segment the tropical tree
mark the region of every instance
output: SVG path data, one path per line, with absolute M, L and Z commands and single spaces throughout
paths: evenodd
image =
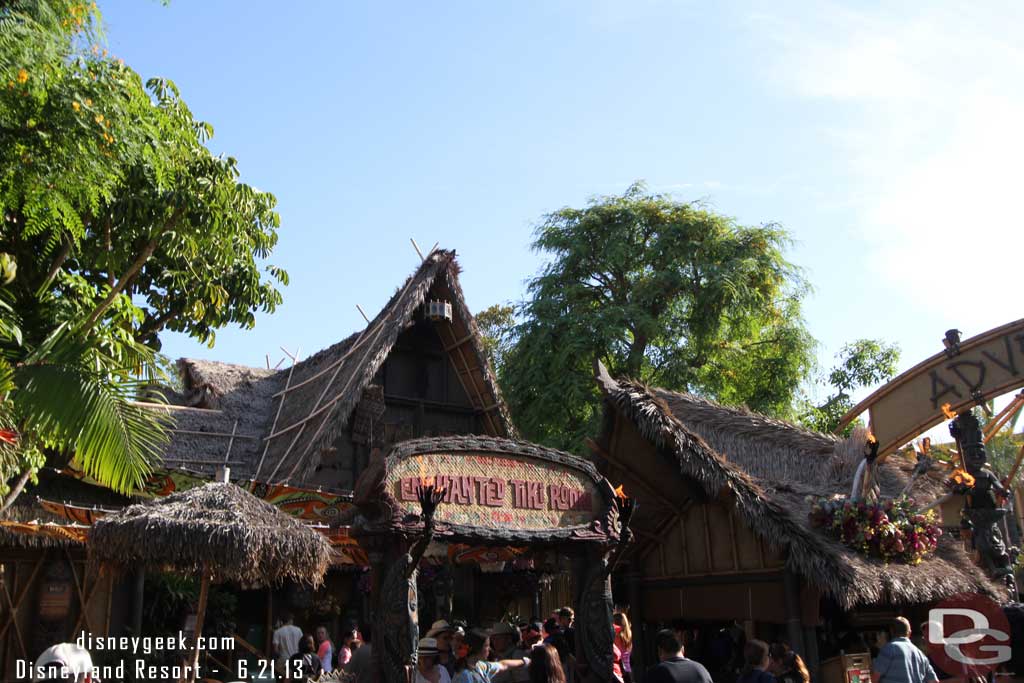
M 86 472 L 120 492 L 141 485 L 163 435 L 155 417 L 132 403 L 141 387 L 159 372 L 160 331 L 181 331 L 212 346 L 216 330 L 231 323 L 252 327 L 256 310 L 272 311 L 281 301 L 276 285 L 288 279 L 283 270 L 261 264 L 276 243 L 278 222 L 274 197 L 240 182 L 236 160 L 211 154 L 206 145 L 213 127 L 194 118 L 172 81 L 143 78 L 101 47 L 100 17 L 96 5 L 70 0 L 20 0 L 0 6 L 0 262 L 11 273 L 1 291 L 0 352 L 7 366 L 0 366 L 0 411 L 12 436 L 0 452 L 0 494 L 7 506 L 45 457 L 73 456 Z
M 480 312 L 474 316 L 476 324 L 481 335 L 481 340 L 490 363 L 495 372 L 500 374 L 503 370 L 505 359 L 511 347 L 515 323 L 515 308 L 510 305 L 495 304 Z
M 855 405 L 852 396 L 856 390 L 886 382 L 896 374 L 900 353 L 899 346 L 875 339 L 860 339 L 843 346 L 836 356 L 837 361 L 826 377 L 817 379 L 815 383 L 827 385 L 831 391 L 824 401 L 816 404 L 805 398 L 798 410 L 799 421 L 808 428 L 823 432 L 834 432 L 841 420 Z M 843 432 L 848 435 L 856 425 L 852 422 Z
M 742 404 L 773 415 L 789 415 L 798 386 L 812 365 L 813 340 L 803 325 L 800 300 L 809 289 L 797 268 L 783 258 L 789 237 L 778 225 L 744 226 L 699 204 L 679 202 L 668 196 L 649 193 L 641 182 L 634 184 L 621 196 L 596 198 L 583 208 L 565 208 L 542 218 L 533 247 L 550 259 L 528 286 L 528 298 L 517 307 L 518 323 L 501 373 L 502 385 L 519 427 L 530 438 L 561 447 L 578 449 L 585 435 L 595 433 L 600 405 L 593 377 L 593 363 L 600 359 L 614 373 L 677 390 L 696 392 L 729 404 Z

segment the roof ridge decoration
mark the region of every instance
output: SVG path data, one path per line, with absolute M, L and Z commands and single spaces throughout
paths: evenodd
M 866 558 L 812 529 L 806 516 L 798 514 L 806 508 L 803 495 L 765 488 L 771 481 L 753 477 L 741 467 L 712 448 L 707 441 L 684 424 L 660 395 L 664 390 L 652 389 L 638 382 L 613 379 L 602 364 L 598 363 L 594 373 L 606 401 L 634 424 L 639 432 L 654 445 L 662 455 L 678 463 L 680 474 L 694 480 L 712 497 L 728 491 L 742 520 L 759 536 L 771 544 L 786 548 L 786 566 L 818 586 L 845 608 L 888 601 L 895 604 L 928 602 L 961 592 L 983 592 L 995 596 L 994 585 L 951 540 L 943 542 L 934 556 L 917 566 L 885 564 L 878 560 Z

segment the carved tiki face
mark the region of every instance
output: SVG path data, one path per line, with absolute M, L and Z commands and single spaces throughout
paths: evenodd
M 965 412 L 957 417 L 950 426 L 950 432 L 958 441 L 963 452 L 964 462 L 971 473 L 976 473 L 987 465 L 987 457 L 981 428 L 977 417 L 970 412 Z

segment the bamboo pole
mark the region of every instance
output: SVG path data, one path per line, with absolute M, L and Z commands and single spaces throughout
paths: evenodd
M 1024 445 L 1022 445 L 1014 464 L 1005 480 L 1004 486 L 1009 487 L 1013 487 L 1014 480 L 1024 461 Z
M 210 572 L 206 563 L 204 562 L 202 570 L 202 574 L 199 598 L 196 617 L 193 652 L 191 656 L 191 661 L 188 673 L 188 680 L 195 681 L 197 677 L 197 669 L 200 652 L 198 646 L 201 635 L 206 612 L 210 580 Z

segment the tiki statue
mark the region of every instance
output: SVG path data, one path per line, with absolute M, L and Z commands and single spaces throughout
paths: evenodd
M 963 514 L 968 524 L 973 530 L 973 543 L 986 569 L 991 576 L 1005 583 L 1009 591 L 1011 600 L 1017 600 L 1017 590 L 1012 568 L 1012 560 L 999 529 L 999 523 L 1007 515 L 1007 509 L 1000 504 L 1000 499 L 1005 500 L 1009 493 L 989 467 L 981 428 L 976 416 L 970 412 L 964 412 L 949 424 L 950 434 L 955 438 L 968 473 L 974 478 L 974 483 L 967 492 Z

